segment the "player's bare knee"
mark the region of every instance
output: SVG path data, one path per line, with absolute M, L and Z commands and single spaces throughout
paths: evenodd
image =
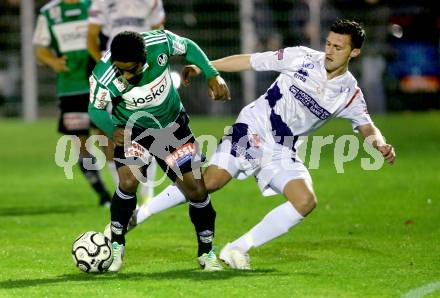
M 214 179 L 208 178 L 209 179 L 205 179 L 205 184 L 207 192 L 210 193 L 214 192 L 221 188 L 219 181 Z
M 131 193 L 135 193 L 137 189 L 138 183 L 137 179 L 135 177 L 131 177 L 129 178 L 121 179 L 119 183 L 119 187 L 124 191 Z
M 207 192 L 206 188 L 200 185 L 197 185 L 187 190 L 187 194 L 186 195 L 187 199 L 188 199 L 193 202 L 200 202 L 205 200 L 207 196 L 208 192 Z
M 316 196 L 312 193 L 311 193 L 303 195 L 300 201 L 301 208 L 305 214 L 303 215 L 306 215 L 312 211 L 316 206 L 317 204 L 317 200 Z
M 315 208 L 317 204 L 317 200 L 315 195 L 312 193 L 308 193 L 304 194 L 300 195 L 302 196 L 297 196 L 294 198 L 290 198 L 289 200 L 291 203 L 300 214 L 304 216 L 308 215 Z

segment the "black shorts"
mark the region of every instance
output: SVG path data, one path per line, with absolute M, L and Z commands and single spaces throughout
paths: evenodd
M 173 123 L 165 128 L 157 129 L 145 129 L 133 128 L 131 135 L 131 145 L 126 148 L 123 146 L 116 146 L 114 152 L 115 163 L 118 168 L 124 165 L 136 165 L 142 167 L 142 172 L 145 176 L 146 169 L 151 159 L 155 158 L 162 169 L 174 183 L 177 177 L 196 169 L 200 169 L 201 165 L 201 160 L 199 152 L 199 147 L 195 139 L 189 126 L 189 118 L 186 112 L 182 111 Z
M 58 124 L 58 132 L 65 134 L 74 135 L 89 135 L 89 128 L 96 128 L 96 126 L 91 122 L 88 114 L 89 94 L 85 94 L 69 96 L 63 96 L 59 98 L 59 107 L 61 112 Z

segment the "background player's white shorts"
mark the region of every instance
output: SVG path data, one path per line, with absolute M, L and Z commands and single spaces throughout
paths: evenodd
M 268 196 L 278 194 L 282 194 L 285 186 L 289 181 L 296 179 L 306 179 L 309 183 L 313 183 L 311 177 L 307 169 L 302 162 L 292 159 L 292 152 L 286 148 L 278 144 L 273 144 L 271 149 L 260 147 L 261 148 L 251 147 L 246 149 L 242 148 L 239 154 L 233 153 L 238 148 L 234 148 L 230 140 L 224 139 L 210 159 L 209 165 L 215 165 L 227 171 L 233 177 L 242 180 L 250 176 L 255 176 L 258 185 L 263 195 Z M 249 158 L 250 156 L 257 158 Z

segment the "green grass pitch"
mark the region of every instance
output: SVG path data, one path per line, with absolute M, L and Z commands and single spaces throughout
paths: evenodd
M 154 216 L 127 236 L 126 260 L 121 273 L 96 275 L 81 273 L 73 264 L 70 251 L 74 238 L 83 231 L 101 230 L 109 220 L 109 210 L 98 207 L 98 200 L 76 167 L 73 180 L 65 179 L 63 170 L 54 163 L 55 146 L 58 139 L 55 119 L 42 120 L 32 124 L 25 124 L 17 120 L 0 120 L 0 297 L 403 297 L 440 297 L 440 113 L 406 113 L 375 117 L 376 123 L 390 142 L 395 146 L 399 158 L 393 167 L 386 165 L 379 171 L 361 170 L 360 161 L 364 154 L 345 164 L 345 173 L 337 174 L 333 162 L 333 146 L 325 146 L 322 152 L 319 170 L 310 170 L 319 202 L 316 210 L 304 221 L 284 236 L 250 252 L 253 271 L 245 272 L 228 270 L 216 273 L 205 273 L 198 269 L 196 261 L 196 239 L 188 216 L 187 206 L 180 206 Z M 217 215 L 215 246 L 219 249 L 225 244 L 246 232 L 270 210 L 284 200 L 281 196 L 262 198 L 254 180 L 234 181 L 213 196 Z M 233 119 L 211 119 L 193 117 L 192 126 L 196 134 L 211 134 L 221 136 L 225 125 L 233 123 Z M 332 121 L 319 130 L 317 136 L 352 134 L 348 121 Z M 111 185 L 110 174 L 105 172 L 106 185 Z

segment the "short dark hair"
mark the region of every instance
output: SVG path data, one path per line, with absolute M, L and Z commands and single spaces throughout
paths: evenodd
M 361 26 L 360 24 L 354 21 L 345 19 L 337 19 L 331 26 L 330 31 L 340 34 L 346 34 L 351 36 L 351 44 L 352 48 L 361 48 L 363 43 L 365 39 L 365 31 Z
M 139 62 L 146 63 L 146 50 L 143 36 L 137 32 L 129 31 L 123 31 L 115 36 L 112 41 L 110 46 L 111 56 L 112 61 L 129 62 Z

